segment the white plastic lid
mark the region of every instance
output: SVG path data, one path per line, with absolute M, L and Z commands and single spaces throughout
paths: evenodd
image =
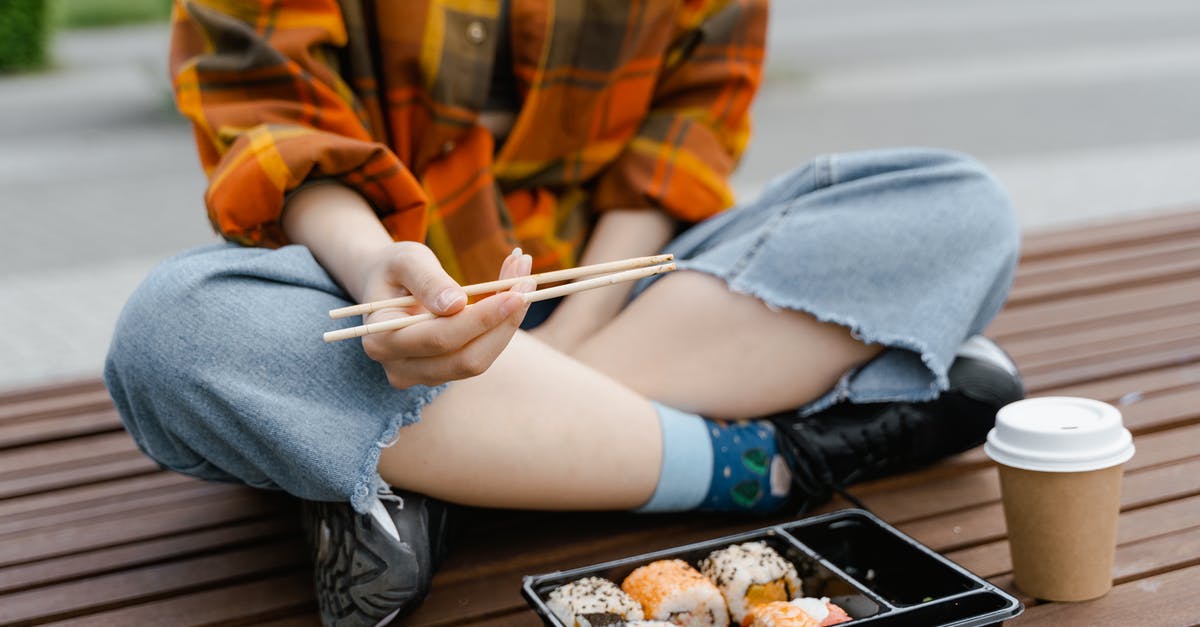
M 995 427 L 989 433 L 984 448 L 987 455 L 997 462 L 1011 467 L 1044 472 L 1081 472 L 1101 469 L 1124 463 L 1134 455 L 1131 433 L 1123 427 L 1121 411 L 1109 404 L 1090 399 L 1069 397 L 1043 397 L 1026 399 L 1009 404 L 998 411 Z

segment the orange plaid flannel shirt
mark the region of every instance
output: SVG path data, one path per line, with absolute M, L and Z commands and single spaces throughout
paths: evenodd
M 615 208 L 659 208 L 683 221 L 699 221 L 733 204 L 727 179 L 749 137 L 749 106 L 761 79 L 767 11 L 766 0 L 511 0 L 510 27 L 513 69 L 522 101 L 515 124 L 500 150 L 476 118 L 487 97 L 495 56 L 499 0 L 176 0 L 170 64 L 178 107 L 193 123 L 201 160 L 210 181 L 205 200 L 213 226 L 227 239 L 249 245 L 278 246 L 287 243 L 279 221 L 287 194 L 311 179 L 334 179 L 366 197 L 393 238 L 427 242 L 453 277 L 465 283 L 494 279 L 500 262 L 515 244 L 533 255 L 536 272 L 572 265 L 597 212 Z

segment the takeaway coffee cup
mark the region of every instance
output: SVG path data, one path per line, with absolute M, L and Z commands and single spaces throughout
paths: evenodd
M 1096 400 L 1067 397 L 1030 398 L 1007 405 L 998 412 L 995 428 L 989 432 L 984 451 L 999 464 L 1001 488 L 1016 587 L 1033 597 L 1056 601 L 1079 601 L 1101 597 L 1111 588 L 1123 463 L 1132 457 L 1134 449 L 1130 432 L 1122 425 L 1122 416 L 1115 407 Z

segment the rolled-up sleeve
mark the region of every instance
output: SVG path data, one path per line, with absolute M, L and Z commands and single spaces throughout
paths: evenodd
M 702 220 L 729 207 L 734 201 L 728 178 L 746 146 L 750 133 L 750 104 L 761 82 L 767 19 L 766 0 L 733 0 L 726 2 L 684 3 L 694 8 L 683 10 L 647 115 L 633 139 L 597 181 L 592 200 L 593 209 L 659 208 L 679 219 L 690 222 Z
M 192 121 L 201 162 L 210 180 L 205 199 L 211 223 L 227 239 L 248 245 L 277 246 L 288 243 L 279 222 L 287 193 L 314 179 L 333 179 L 360 192 L 397 238 L 422 240 L 426 229 L 425 198 L 419 182 L 391 150 L 368 130 L 367 117 L 350 89 L 334 70 L 334 50 L 346 45 L 347 32 L 336 0 L 233 2 L 214 0 L 179 0 L 174 10 L 170 66 L 178 109 Z

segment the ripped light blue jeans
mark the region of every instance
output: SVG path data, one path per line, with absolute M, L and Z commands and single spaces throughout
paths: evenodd
M 165 467 L 194 476 L 284 490 L 306 499 L 348 501 L 364 512 L 376 493 L 388 490 L 375 470 L 381 448 L 403 434 L 403 427 L 418 420 L 438 388 L 391 388 L 380 365 L 366 357 L 358 342 L 323 343 L 321 333 L 356 320 L 330 321 L 324 312 L 347 304 L 347 297 L 303 246 L 272 250 L 216 245 L 185 252 L 160 264 L 133 294 L 118 323 L 106 364 L 105 380 L 128 430 L 144 452 Z M 757 199 L 689 228 L 667 246 L 683 268 L 721 277 L 733 291 L 753 295 L 773 307 L 801 310 L 852 329 L 858 338 L 890 347 L 866 366 L 847 373 L 834 389 L 801 411 L 814 412 L 834 403 L 933 399 L 947 384 L 947 371 L 961 341 L 986 327 L 1005 301 L 1018 256 L 1019 232 L 1007 196 L 979 164 L 959 154 L 922 148 L 825 155 L 774 180 Z

